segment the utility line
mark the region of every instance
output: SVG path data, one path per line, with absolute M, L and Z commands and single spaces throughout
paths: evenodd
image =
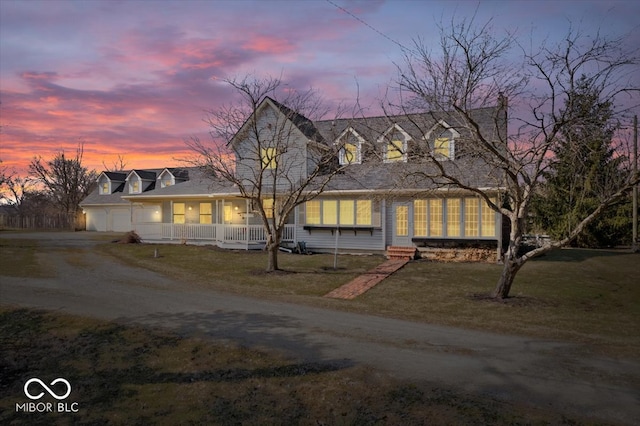
M 363 20 L 348 10 L 342 7 L 331 0 L 327 0 L 325 1 L 352 17 L 359 22 L 386 39 L 397 45 L 402 49 L 406 51 L 412 51 L 396 40 L 388 36 L 374 27 Z

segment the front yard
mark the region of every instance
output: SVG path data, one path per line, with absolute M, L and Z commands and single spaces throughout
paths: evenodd
M 565 249 L 550 253 L 525 265 L 516 279 L 512 292 L 513 297 L 503 304 L 484 299 L 493 288 L 501 271 L 501 265 L 476 263 L 439 263 L 420 260 L 412 262 L 365 294 L 351 301 L 327 299 L 323 295 L 384 261 L 383 256 L 363 255 L 340 255 L 337 269 L 333 270 L 333 255 L 317 254 L 309 256 L 282 253 L 279 260 L 283 271 L 265 274 L 266 253 L 253 251 L 229 251 L 206 247 L 175 245 L 132 245 L 110 244 L 101 246 L 101 250 L 127 262 L 166 274 L 197 287 L 218 289 L 258 297 L 270 297 L 293 302 L 432 323 L 585 343 L 587 350 L 609 355 L 632 356 L 640 353 L 640 291 L 638 284 L 640 255 L 617 251 Z M 156 247 L 161 257 L 153 258 Z

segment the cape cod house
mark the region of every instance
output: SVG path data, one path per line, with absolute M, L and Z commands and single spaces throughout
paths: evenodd
M 332 120 L 312 122 L 270 98 L 265 98 L 256 112 L 264 117 L 257 122 L 267 125 L 270 117 L 289 119 L 297 130 L 297 155 L 312 156 L 309 144 L 338 144 L 341 148 L 334 163 L 343 167 L 318 197 L 299 206 L 288 220 L 282 243 L 292 245 L 302 241 L 310 251 L 342 250 L 384 252 L 388 246 L 421 247 L 487 246 L 499 256 L 503 232 L 503 218 L 474 193 L 445 185 L 432 177 L 440 166 L 452 171 L 464 185 L 483 189 L 497 199 L 502 192 L 501 175 L 471 153 L 464 128 L 456 126 L 454 118 L 445 114 L 423 114 Z M 228 182 L 208 176 L 199 168 L 167 168 L 100 173 L 96 190 L 81 203 L 89 231 L 136 231 L 144 241 L 214 244 L 224 248 L 245 249 L 263 248 L 266 240 L 265 231 L 250 202 L 240 196 L 238 189 Z M 499 106 L 475 110 L 475 122 L 497 139 L 506 134 L 506 109 Z M 415 161 L 425 145 L 436 155 L 433 161 Z M 237 173 L 251 173 L 249 165 L 238 162 Z M 305 174 L 304 166 L 295 172 Z

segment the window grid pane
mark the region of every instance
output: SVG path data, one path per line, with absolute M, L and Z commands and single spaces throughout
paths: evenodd
M 460 199 L 447 199 L 447 236 L 460 236 L 460 217 L 461 219 L 460 210 Z
M 404 205 L 400 206 L 396 206 L 396 212 L 395 216 L 396 220 L 396 236 L 408 236 L 408 206 Z
M 340 200 L 340 225 L 354 225 L 355 214 L 354 209 L 354 200 Z
M 427 237 L 427 200 L 414 200 L 414 232 L 415 236 Z
M 482 222 L 481 223 L 481 235 L 484 237 L 492 237 L 496 235 L 495 224 L 495 212 L 491 209 L 487 203 L 483 203 L 481 213 Z M 493 198 L 490 200 L 494 203 L 497 201 Z
M 478 227 L 479 223 L 478 219 L 479 213 L 479 200 L 476 198 L 465 198 L 465 236 L 478 236 Z
M 372 204 L 371 200 L 358 200 L 356 204 L 357 213 L 356 222 L 357 225 L 372 225 Z
M 322 223 L 326 225 L 337 225 L 337 200 L 324 200 L 322 207 Z
M 200 203 L 199 210 L 200 217 L 199 219 L 199 223 L 204 224 L 211 224 L 212 222 L 212 207 L 211 203 Z
M 430 211 L 430 215 L 429 228 L 430 236 L 442 236 L 443 224 L 442 199 L 432 199 L 429 203 Z
M 185 222 L 185 204 L 183 203 L 174 203 L 173 206 L 173 223 L 180 224 L 184 224 Z
M 312 225 L 317 225 L 321 223 L 320 218 L 320 201 L 315 200 L 313 201 L 308 201 L 306 204 L 306 223 Z
M 261 148 L 261 159 L 262 165 L 264 169 L 272 169 L 276 167 L 276 148 Z
M 391 162 L 394 161 L 403 161 L 403 141 L 399 140 L 393 140 L 387 145 L 386 160 Z
M 447 137 L 439 137 L 441 138 L 436 138 L 435 143 L 435 155 L 444 157 L 449 158 L 450 154 L 450 139 Z

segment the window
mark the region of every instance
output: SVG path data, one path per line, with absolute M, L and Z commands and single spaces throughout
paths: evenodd
M 163 187 L 171 186 L 172 183 L 170 178 L 168 178 L 163 181 Z
M 408 205 L 397 205 L 395 214 L 396 222 L 396 236 L 408 236 Z
M 101 193 L 104 194 L 109 194 L 110 192 L 109 187 L 109 183 L 107 182 L 105 182 L 101 184 Z
M 185 222 L 185 203 L 174 203 L 173 206 L 173 223 L 178 224 L 184 224 Z
M 199 222 L 201 224 L 212 224 L 212 207 L 211 203 L 200 203 L 199 210 L 200 219 Z
M 479 200 L 476 198 L 465 198 L 465 210 L 464 208 L 465 217 L 464 224 L 465 236 L 479 236 L 479 225 L 478 221 L 479 211 Z
M 263 208 L 265 212 L 266 217 L 269 218 L 273 218 L 274 199 L 270 198 L 266 198 L 262 200 L 262 202 Z
M 486 237 L 493 237 L 496 235 L 495 224 L 495 213 L 493 209 L 491 209 L 487 203 L 483 203 L 481 211 L 481 236 Z M 491 201 L 495 204 L 496 200 L 492 198 Z
M 322 220 L 323 224 L 328 225 L 337 225 L 337 217 L 338 209 L 337 211 L 338 201 L 336 200 L 323 200 L 322 205 Z
M 360 158 L 358 146 L 355 144 L 350 143 L 346 143 L 343 147 L 340 153 L 340 164 L 344 165 L 347 164 L 353 164 L 360 163 Z
M 310 225 L 319 225 L 321 222 L 320 209 L 321 201 L 316 200 L 306 202 L 306 223 Z
M 136 179 L 131 182 L 130 189 L 131 193 L 139 193 L 140 191 L 140 184 L 139 180 Z
M 306 225 L 322 225 L 333 226 L 337 225 L 344 226 L 372 226 L 373 220 L 372 200 L 314 200 L 306 203 Z
M 229 204 L 224 204 L 223 212 L 224 216 L 224 222 L 227 223 L 231 223 L 233 220 L 233 209 L 231 205 Z
M 433 199 L 429 201 L 429 230 L 430 236 L 442 236 L 443 226 L 443 204 L 442 199 Z
M 341 200 L 339 204 L 340 208 L 340 212 L 339 219 L 340 225 L 354 225 L 355 223 L 354 200 Z
M 356 200 L 356 224 L 359 225 L 372 226 L 372 200 Z
M 447 236 L 460 236 L 460 223 L 461 215 L 460 206 L 461 204 L 459 199 L 447 199 Z
M 440 137 L 435 139 L 434 150 L 434 156 L 442 158 L 450 158 L 450 153 L 451 139 L 448 137 Z
M 393 140 L 387 144 L 386 148 L 385 159 L 386 162 L 391 162 L 404 161 L 405 159 L 406 148 L 402 140 Z
M 427 200 L 414 200 L 414 232 L 415 236 L 426 237 L 427 235 Z
M 276 168 L 276 148 L 262 148 L 260 153 L 262 165 L 262 169 L 272 169 Z

